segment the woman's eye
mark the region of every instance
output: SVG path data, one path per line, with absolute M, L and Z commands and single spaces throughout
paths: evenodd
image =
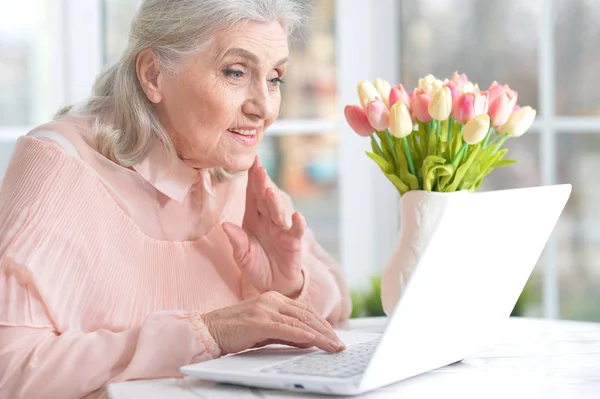
M 284 83 L 284 81 L 283 79 L 279 77 L 276 77 L 269 80 L 269 82 L 273 85 L 278 85 Z
M 244 72 L 240 70 L 230 69 L 224 69 L 223 72 L 225 76 L 236 78 L 242 78 L 244 74 Z

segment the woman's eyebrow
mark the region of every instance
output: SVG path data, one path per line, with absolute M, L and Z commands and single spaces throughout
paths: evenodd
M 229 56 L 236 55 L 245 58 L 255 64 L 259 64 L 260 62 L 259 58 L 253 53 L 247 50 L 238 47 L 234 47 L 226 51 L 222 58 Z M 275 67 L 280 66 L 287 62 L 289 57 L 286 56 L 280 60 L 275 64 Z

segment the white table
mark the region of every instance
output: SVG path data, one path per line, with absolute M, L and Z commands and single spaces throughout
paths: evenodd
M 357 397 L 362 398 L 409 398 L 413 399 L 448 398 L 507 398 L 547 399 L 600 398 L 600 323 L 590 323 L 533 319 L 512 318 L 507 322 L 499 343 L 476 356 L 459 363 L 433 371 Z M 319 396 L 289 392 L 265 390 L 226 386 L 200 381 L 190 378 L 119 383 L 110 386 L 110 399 L 152 399 L 159 398 L 182 399 L 213 399 L 230 398 L 251 399 L 314 398 Z M 344 329 L 378 332 L 382 330 L 386 319 L 352 319 Z

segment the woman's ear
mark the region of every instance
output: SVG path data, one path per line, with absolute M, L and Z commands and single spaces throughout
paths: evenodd
M 155 104 L 159 103 L 162 99 L 161 74 L 158 61 L 157 56 L 154 50 L 149 48 L 146 48 L 139 53 L 136 59 L 136 73 L 141 86 L 149 101 Z

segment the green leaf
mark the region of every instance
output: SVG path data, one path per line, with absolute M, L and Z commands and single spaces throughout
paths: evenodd
M 450 169 L 450 173 L 446 173 L 442 175 L 438 182 L 438 191 L 443 192 L 448 184 L 452 179 L 454 172 L 455 174 L 456 168 L 449 164 Z
M 492 166 L 492 168 L 499 168 L 508 166 L 513 164 L 517 162 L 516 160 L 512 159 L 507 159 L 505 160 L 500 160 L 495 162 Z
M 440 142 L 447 143 L 448 141 L 448 131 L 449 119 L 446 119 L 446 120 L 439 122 L 438 127 L 438 136 L 440 140 Z
M 508 149 L 505 148 L 493 154 L 493 149 L 489 151 L 491 155 L 484 161 L 482 161 L 480 170 L 476 179 L 474 183 L 474 189 L 478 188 L 481 184 L 484 178 L 494 169 L 493 165 L 497 162 L 500 162 L 503 156 L 507 153 Z
M 398 163 L 398 155 L 395 146 L 396 139 L 390 132 L 388 128 L 384 133 L 385 133 L 386 141 L 387 146 L 389 147 L 392 154 L 394 161 L 394 163 L 397 167 Z
M 433 185 L 438 178 L 442 177 L 452 176 L 453 168 L 451 164 L 445 165 L 436 165 L 428 169 L 427 175 L 424 181 L 424 190 L 429 191 L 433 191 Z
M 480 175 L 481 165 L 477 163 L 477 160 L 475 160 L 466 174 L 458 188 L 459 191 L 465 189 L 471 191 L 476 182 L 479 175 Z
M 435 129 L 431 129 L 429 132 L 428 139 L 428 144 L 427 155 L 437 155 L 436 151 L 437 147 L 437 139 L 435 131 Z
M 401 195 L 410 190 L 409 185 L 402 181 L 401 178 L 394 174 L 394 171 L 391 165 L 384 159 L 376 154 L 370 152 L 366 152 L 367 156 L 369 156 L 372 160 L 376 162 L 386 176 L 392 183 L 397 189 Z
M 463 179 L 467 172 L 468 172 L 471 165 L 477 156 L 480 149 L 479 147 L 476 147 L 463 164 L 459 166 L 454 177 L 453 181 L 443 190 L 446 192 L 452 192 L 456 191 Z
M 401 196 L 402 195 L 408 191 L 410 191 L 410 187 L 400 179 L 397 175 L 391 174 L 386 173 L 386 177 L 392 182 L 399 192 Z
M 381 131 L 376 131 L 376 133 L 379 138 L 382 150 L 385 156 L 385 158 L 391 166 L 393 171 L 396 168 L 395 161 L 394 153 L 392 148 L 390 148 L 388 138 L 385 132 Z
M 412 174 L 409 169 L 408 162 L 404 153 L 402 141 L 400 140 L 396 140 L 396 152 L 398 155 L 398 161 L 399 165 L 398 170 L 398 174 L 402 181 L 407 183 L 411 190 L 418 190 L 420 186 L 419 182 L 418 177 Z
M 438 164 L 443 164 L 447 162 L 448 161 L 444 158 L 436 155 L 428 155 L 424 160 L 424 162 Z
M 383 158 L 385 158 L 384 154 L 381 148 L 373 135 L 370 136 L 371 142 L 371 147 L 373 152 Z
M 407 139 L 409 143 L 409 148 L 413 162 L 414 167 L 415 165 L 415 170 L 419 170 L 418 165 L 420 165 L 422 161 L 422 154 L 420 150 L 417 138 L 417 136 L 416 132 L 412 132 L 407 138 Z
M 451 160 L 455 158 L 463 144 L 463 141 L 462 134 L 459 130 L 455 135 L 451 143 L 451 149 L 449 159 Z
M 425 159 L 422 166 L 423 185 L 423 189 L 430 192 L 434 190 L 434 185 L 437 180 L 436 167 L 440 165 L 444 165 L 447 161 L 443 158 L 439 156 L 435 155 L 428 155 Z M 434 173 L 430 173 L 432 169 Z
M 391 165 L 384 159 L 380 156 L 376 154 L 367 151 L 366 153 L 369 158 L 370 158 L 377 163 L 383 172 L 387 174 L 393 172 L 393 169 Z
M 418 122 L 418 124 L 419 130 L 418 130 L 421 158 L 423 158 L 427 156 L 427 129 L 425 123 L 421 122 Z

